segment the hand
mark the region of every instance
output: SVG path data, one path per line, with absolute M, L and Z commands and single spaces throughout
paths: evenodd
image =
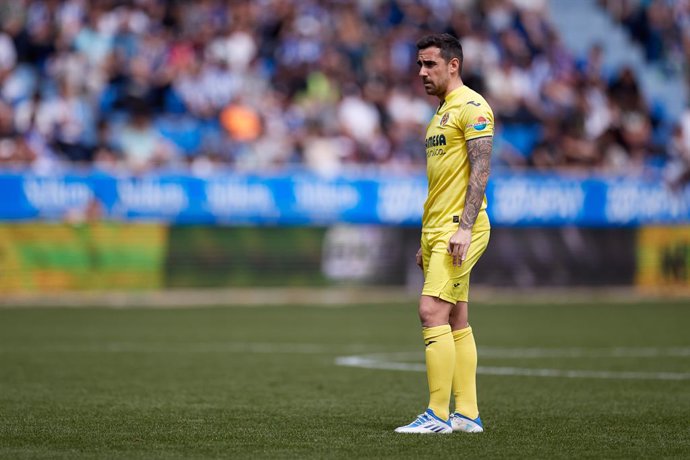
M 457 267 L 461 266 L 462 262 L 466 259 L 471 240 L 471 230 L 465 230 L 459 227 L 458 230 L 453 234 L 449 240 L 447 251 L 453 258 L 453 265 Z
M 422 251 L 421 247 L 420 247 L 416 254 L 416 263 L 420 268 L 420 269 L 424 270 L 423 265 L 423 260 Z

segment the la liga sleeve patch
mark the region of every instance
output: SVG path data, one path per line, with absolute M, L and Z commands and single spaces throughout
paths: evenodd
M 471 110 L 466 113 L 465 122 L 463 126 L 465 138 L 467 140 L 479 137 L 489 136 L 493 135 L 494 128 L 493 115 L 490 110 L 483 109 L 485 110 Z
M 474 122 L 467 125 L 466 124 L 466 129 L 469 128 L 473 129 L 477 131 L 482 131 L 486 128 L 488 124 L 488 120 L 484 117 L 482 116 L 478 116 L 474 121 Z

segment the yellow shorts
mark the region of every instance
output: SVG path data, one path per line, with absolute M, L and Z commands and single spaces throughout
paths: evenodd
M 448 242 L 455 230 L 447 231 L 422 233 L 421 244 L 423 258 L 424 280 L 422 295 L 437 297 L 445 301 L 455 304 L 460 301 L 468 301 L 470 273 L 473 267 L 486 249 L 489 241 L 490 230 L 473 232 L 471 241 L 467 256 L 460 267 L 453 266 L 451 255 L 447 253 Z

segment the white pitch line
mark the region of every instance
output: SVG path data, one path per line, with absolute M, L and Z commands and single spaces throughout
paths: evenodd
M 478 354 L 483 357 L 494 358 L 546 358 L 551 357 L 574 358 L 640 358 L 663 357 L 690 357 L 690 347 L 674 347 L 666 348 L 644 347 L 634 347 L 594 348 L 590 349 L 586 348 L 558 348 L 554 349 L 544 348 L 514 348 L 492 347 L 478 347 Z
M 681 358 L 690 357 L 690 347 L 652 348 L 653 347 L 637 348 L 618 347 L 610 348 L 515 348 L 493 347 L 478 347 L 478 356 L 485 359 L 499 359 L 503 358 L 512 359 L 559 358 L 570 358 L 574 359 L 583 358 L 593 359 L 604 358 L 641 358 L 672 357 Z M 382 362 L 419 361 L 423 356 L 423 352 L 403 352 L 367 354 L 359 357 L 365 357 L 373 362 Z
M 478 366 L 477 373 L 488 375 L 499 375 L 522 376 L 574 378 L 616 379 L 637 380 L 690 380 L 690 373 L 660 372 L 607 371 L 581 370 L 539 369 L 509 367 L 488 367 Z
M 316 343 L 298 343 L 246 342 L 228 341 L 223 342 L 103 342 L 86 345 L 60 344 L 51 344 L 36 346 L 0 347 L 0 353 L 13 352 L 49 351 L 60 352 L 155 352 L 178 351 L 201 352 L 239 352 L 262 353 L 293 353 L 302 354 L 365 352 L 377 346 L 369 344 L 350 344 L 339 346 L 332 346 Z M 479 356 L 487 359 L 504 358 L 518 358 L 522 359 L 539 358 L 619 358 L 690 357 L 690 347 L 671 347 L 667 348 L 649 347 L 580 348 L 518 348 L 496 347 L 478 347 Z M 373 358 L 380 356 L 384 359 L 393 360 L 418 360 L 424 353 L 417 351 L 366 354 L 366 356 Z
M 521 376 L 539 377 L 617 379 L 636 380 L 690 380 L 690 373 L 660 372 L 599 371 L 589 370 L 569 370 L 509 367 L 492 367 L 478 366 L 476 373 L 486 375 Z M 424 364 L 411 362 L 397 362 L 393 359 L 401 357 L 406 354 L 401 353 L 384 354 L 351 356 L 340 357 L 335 360 L 336 365 L 372 369 L 423 372 L 427 369 Z

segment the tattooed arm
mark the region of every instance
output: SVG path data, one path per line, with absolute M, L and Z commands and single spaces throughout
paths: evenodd
M 490 171 L 490 158 L 492 150 L 492 137 L 484 137 L 467 141 L 468 156 L 470 164 L 470 174 L 469 181 L 466 192 L 465 206 L 460 221 L 460 228 L 467 230 L 471 230 L 477 217 L 482 204 L 485 191 Z
M 458 230 L 449 240 L 448 252 L 453 258 L 454 266 L 460 266 L 465 259 L 470 245 L 472 229 L 482 205 L 484 194 L 490 171 L 490 160 L 492 149 L 492 137 L 488 136 L 467 141 L 468 158 L 470 163 L 470 176 L 466 192 L 465 203 Z

